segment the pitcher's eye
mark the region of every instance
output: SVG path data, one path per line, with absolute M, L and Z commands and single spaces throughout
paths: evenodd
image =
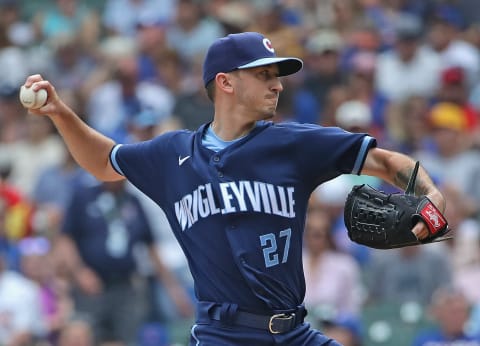
M 259 75 L 260 75 L 262 79 L 267 80 L 269 80 L 273 78 L 276 78 L 278 74 L 266 69 L 267 70 L 264 70 L 260 71 Z

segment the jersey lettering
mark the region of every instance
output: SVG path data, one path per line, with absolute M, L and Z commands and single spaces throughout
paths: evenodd
M 225 214 L 250 211 L 276 215 L 288 218 L 295 218 L 295 213 L 294 187 L 289 187 L 277 186 L 261 182 L 241 181 L 237 182 L 225 182 L 219 184 L 221 196 L 219 200 L 221 205 L 217 205 L 211 184 L 200 185 L 192 192 L 184 196 L 174 204 L 176 217 L 181 228 L 184 231 L 189 228 L 199 220 L 219 213 Z
M 260 243 L 263 249 L 264 260 L 266 268 L 278 265 L 280 263 L 279 258 L 277 242 L 275 234 L 271 233 L 260 235 Z M 291 229 L 289 228 L 284 230 L 280 231 L 279 238 L 285 238 L 285 244 L 283 250 L 282 263 L 286 263 L 288 259 L 291 237 Z
M 268 268 L 279 264 L 279 262 L 277 250 L 277 244 L 275 236 L 273 233 L 269 233 L 260 236 L 260 241 L 263 248 L 263 253 L 265 262 L 265 266 Z

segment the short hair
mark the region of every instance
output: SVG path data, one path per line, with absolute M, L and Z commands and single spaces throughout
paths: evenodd
M 205 87 L 208 98 L 213 102 L 215 101 L 215 84 L 214 80 L 212 80 Z

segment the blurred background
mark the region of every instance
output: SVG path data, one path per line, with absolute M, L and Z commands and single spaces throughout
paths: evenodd
M 258 31 L 270 38 L 278 55 L 297 56 L 305 61 L 304 71 L 283 79 L 284 87 L 275 121 L 294 121 L 340 127 L 353 132 L 366 132 L 376 137 L 381 146 L 409 154 L 421 162 L 447 197 L 447 216 L 455 237 L 446 242 L 389 251 L 372 250 L 349 241 L 343 222 L 343 202 L 353 184 L 366 183 L 391 193 L 396 189 L 370 177 L 342 176 L 319 187 L 312 195 L 306 223 L 304 265 L 307 286 L 306 301 L 310 323 L 346 346 L 480 345 L 480 3 L 476 0 L 127 0 L 0 0 L 0 229 L 0 346 L 40 345 L 83 346 L 96 345 L 188 345 L 194 303 L 192 281 L 184 258 L 171 233 L 163 212 L 128 183 L 101 184 L 75 164 L 48 118 L 31 117 L 18 101 L 18 91 L 28 74 L 39 73 L 54 84 L 59 94 L 87 123 L 121 143 L 147 140 L 166 131 L 180 128 L 197 129 L 201 123 L 210 121 L 214 111 L 203 90 L 201 72 L 203 54 L 215 38 L 238 31 Z

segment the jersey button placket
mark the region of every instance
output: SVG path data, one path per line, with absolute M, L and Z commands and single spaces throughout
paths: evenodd
M 214 165 L 216 168 L 218 177 L 221 178 L 225 177 L 224 176 L 223 172 L 219 170 L 221 165 L 219 164 L 220 162 L 220 156 L 218 155 L 214 155 L 212 158 L 213 163 L 214 161 Z

